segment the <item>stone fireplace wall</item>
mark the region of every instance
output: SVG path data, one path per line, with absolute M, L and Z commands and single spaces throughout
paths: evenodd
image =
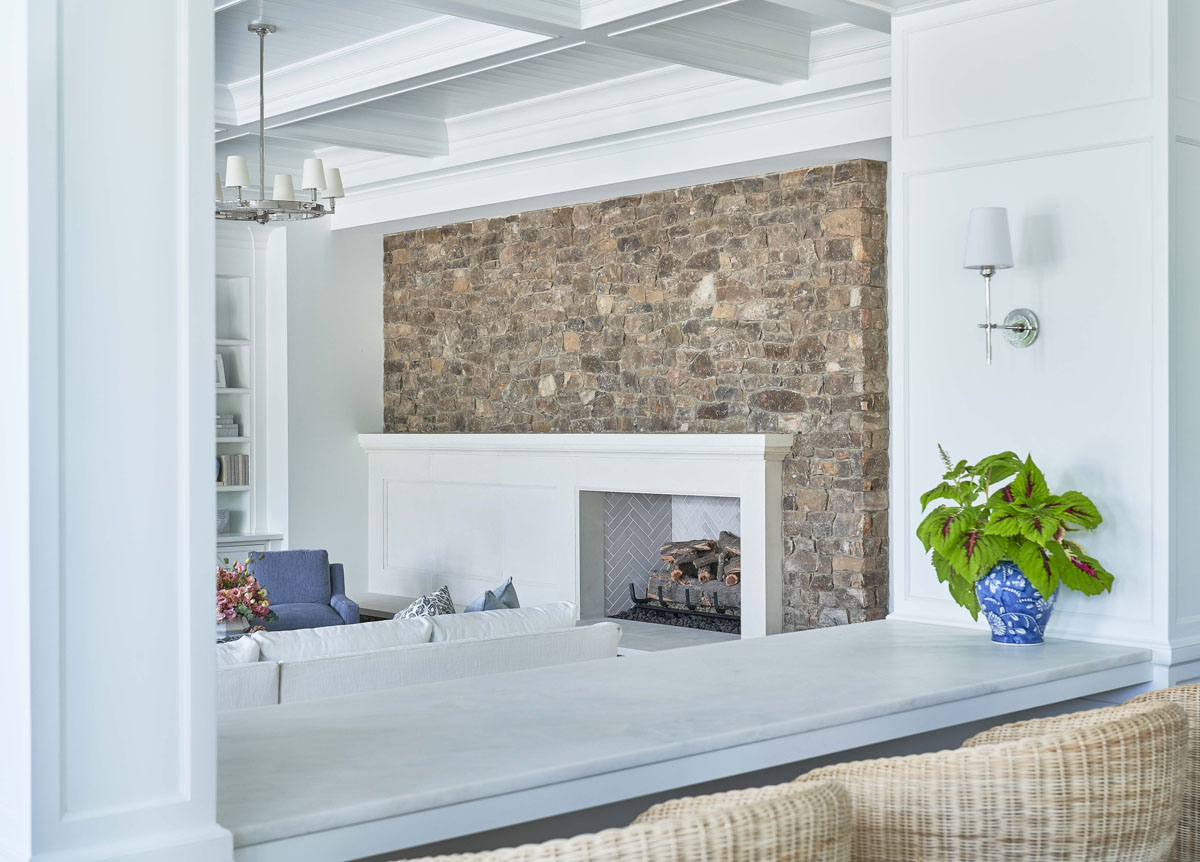
M 394 234 L 385 237 L 385 423 L 387 432 L 795 432 L 798 444 L 784 466 L 785 628 L 789 630 L 882 618 L 887 609 L 888 401 L 887 363 L 885 163 L 853 161 Z

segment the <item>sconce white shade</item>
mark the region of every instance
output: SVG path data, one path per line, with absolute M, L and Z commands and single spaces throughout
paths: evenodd
M 274 183 L 272 197 L 273 200 L 282 201 L 295 201 L 295 195 L 293 183 L 291 175 L 285 174 L 277 174 L 274 178 Z
M 344 198 L 344 191 L 339 168 L 326 168 L 324 172 L 325 176 L 325 188 L 324 192 L 321 196 L 328 199 Z
M 223 200 L 223 192 L 221 180 L 219 171 L 215 175 L 215 200 L 219 201 Z
M 323 163 L 321 159 L 315 158 L 304 159 L 302 183 L 302 189 L 307 190 L 321 190 L 325 188 L 325 179 Z
M 969 220 L 967 240 L 963 263 L 963 267 L 969 269 L 983 269 L 989 267 L 1000 269 L 1012 268 L 1013 262 L 1010 233 L 1006 207 L 979 207 L 971 210 Z
M 227 156 L 226 169 L 226 187 L 230 188 L 239 187 L 249 187 L 251 184 L 245 157 L 236 155 Z

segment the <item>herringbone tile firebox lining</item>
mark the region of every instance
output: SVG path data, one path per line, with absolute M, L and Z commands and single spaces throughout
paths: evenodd
M 605 615 L 612 615 L 631 607 L 628 583 L 633 582 L 639 595 L 645 594 L 650 572 L 666 570 L 666 566 L 659 557 L 659 548 L 664 542 L 716 537 L 724 530 L 740 535 L 740 499 L 721 497 L 606 492 L 604 496 L 604 529 Z

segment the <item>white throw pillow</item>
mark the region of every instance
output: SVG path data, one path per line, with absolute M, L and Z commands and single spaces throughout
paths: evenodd
M 259 662 L 260 650 L 258 643 L 254 641 L 252 637 L 242 637 L 225 643 L 217 643 L 216 648 L 216 659 L 217 667 L 228 667 Z
M 275 632 L 255 632 L 252 636 L 260 646 L 262 659 L 272 661 L 288 661 L 426 643 L 430 641 L 432 626 L 429 618 L 417 618 L 408 620 L 393 620 Z
M 577 617 L 576 606 L 570 602 L 556 602 L 545 605 L 431 617 L 434 642 L 533 633 L 575 626 Z

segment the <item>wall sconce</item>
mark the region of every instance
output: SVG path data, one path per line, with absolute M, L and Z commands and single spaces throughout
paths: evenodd
M 1036 341 L 1039 331 L 1039 322 L 1034 312 L 1026 308 L 1020 308 L 1009 312 L 1002 324 L 992 324 L 991 319 L 990 282 L 996 270 L 1013 268 L 1013 259 L 1007 213 L 1004 207 L 982 207 L 971 209 L 963 268 L 978 270 L 985 280 L 985 323 L 977 325 L 986 331 L 986 364 L 991 365 L 992 330 L 1003 330 L 1009 343 L 1018 348 L 1028 347 Z

